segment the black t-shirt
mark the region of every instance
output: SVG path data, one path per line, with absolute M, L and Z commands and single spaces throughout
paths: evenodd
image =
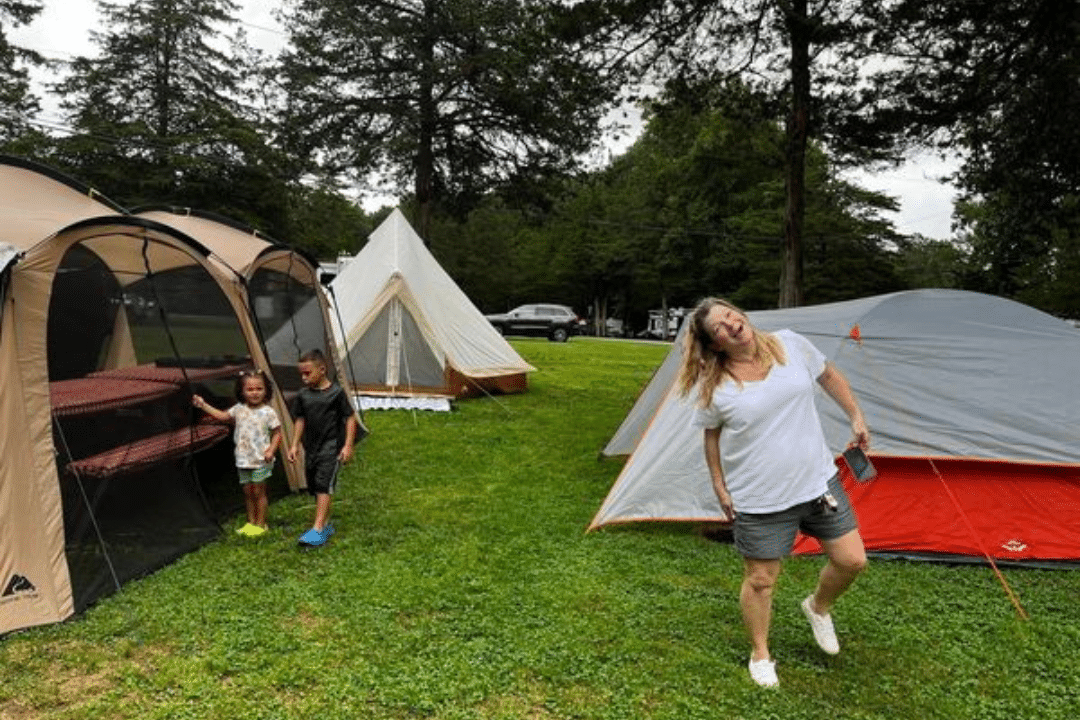
M 313 458 L 317 456 L 336 455 L 344 447 L 346 436 L 346 421 L 354 412 L 346 393 L 337 383 L 331 382 L 330 386 L 323 390 L 316 390 L 306 387 L 302 388 L 294 399 L 291 407 L 294 418 L 298 419 L 303 418 L 305 422 L 302 440 L 306 455 Z

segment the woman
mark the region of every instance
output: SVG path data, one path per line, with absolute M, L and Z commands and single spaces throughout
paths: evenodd
M 820 540 L 828 559 L 816 588 L 801 604 L 819 646 L 830 655 L 840 652 L 829 611 L 866 565 L 865 549 L 848 499 L 838 478 L 832 452 L 828 449 L 814 403 L 814 380 L 846 411 L 854 435 L 849 446 L 868 447 L 869 435 L 864 417 L 846 379 L 808 340 L 786 329 L 768 335 L 757 330 L 742 311 L 723 300 L 707 298 L 693 311 L 678 381 L 683 397 L 698 389 L 694 424 L 704 428 L 705 455 L 714 488 L 726 518 L 733 520 L 735 547 L 744 558 L 744 576 L 739 601 L 752 646 L 749 668 L 752 679 L 761 686 L 776 686 L 778 681 L 768 645 L 772 597 L 783 557 L 791 553 L 797 529 Z

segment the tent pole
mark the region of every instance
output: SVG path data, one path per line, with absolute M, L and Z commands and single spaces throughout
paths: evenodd
M 101 549 L 103 556 L 117 592 L 121 589 L 121 585 L 100 527 L 95 514 L 93 505 L 90 500 L 83 483 L 82 478 L 77 470 L 72 470 L 72 472 L 88 515 L 89 520 Z M 53 413 L 53 421 L 57 435 L 64 448 L 64 452 L 69 461 L 73 458 L 60 422 L 57 416 Z
M 331 283 L 325 286 L 331 297 L 334 314 L 338 322 L 342 340 L 342 347 L 344 354 L 344 363 L 350 377 L 352 391 L 350 395 L 358 392 L 355 370 L 353 366 L 352 358 L 348 346 L 348 340 L 347 335 L 340 312 L 339 304 Z M 361 425 L 363 425 L 364 414 L 362 409 L 358 400 L 354 404 L 361 421 Z M 332 332 L 330 341 L 333 342 Z

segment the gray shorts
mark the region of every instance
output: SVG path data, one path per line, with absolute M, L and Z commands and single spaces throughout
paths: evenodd
M 746 558 L 764 560 L 778 559 L 788 556 L 793 548 L 797 531 L 824 541 L 840 538 L 858 527 L 851 504 L 837 474 L 828 481 L 828 491 L 836 501 L 837 507 L 834 511 L 818 499 L 796 505 L 781 511 L 761 514 L 736 512 L 733 526 L 734 544 L 739 553 Z

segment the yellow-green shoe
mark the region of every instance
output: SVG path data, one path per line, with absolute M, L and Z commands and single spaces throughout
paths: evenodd
M 237 534 L 245 536 L 252 536 L 254 530 L 261 530 L 260 534 L 265 531 L 261 529 L 249 522 L 244 525 L 236 530 Z
M 267 528 L 263 526 L 251 525 L 251 529 L 245 534 L 250 537 L 258 537 L 263 535 L 267 533 Z

